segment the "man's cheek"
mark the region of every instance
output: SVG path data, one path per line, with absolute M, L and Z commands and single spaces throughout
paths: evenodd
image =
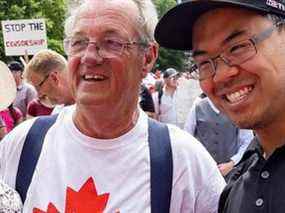
M 80 64 L 80 57 L 78 57 L 72 56 L 74 57 L 69 57 L 68 60 L 68 71 L 72 73 L 76 71 L 78 68 Z

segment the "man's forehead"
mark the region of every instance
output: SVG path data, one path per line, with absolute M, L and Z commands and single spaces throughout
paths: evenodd
M 78 18 L 91 17 L 93 18 L 97 16 L 103 16 L 106 14 L 110 14 L 119 15 L 123 17 L 129 17 L 133 16 L 133 17 L 137 14 L 139 14 L 139 11 L 135 3 L 131 0 L 90 0 L 85 3 L 84 3 L 79 11 L 78 16 Z
M 89 26 L 89 31 L 96 30 L 103 31 L 107 33 L 114 33 L 123 31 L 127 32 L 126 27 L 133 27 L 137 24 L 136 20 L 138 16 L 138 10 L 135 4 L 131 0 L 127 0 L 123 1 L 124 3 L 119 4 L 122 0 L 116 0 L 108 1 L 107 5 L 105 0 L 102 0 L 102 4 L 91 4 L 90 6 L 87 4 L 82 8 L 77 16 L 75 27 L 73 30 L 73 34 L 80 32 L 82 28 L 87 28 L 87 30 Z M 93 2 L 98 2 L 97 0 Z
M 202 15 L 195 23 L 193 29 L 193 38 L 192 42 L 193 46 L 193 50 L 201 48 L 201 45 L 204 46 L 215 43 L 219 43 L 219 45 L 222 45 L 243 36 L 250 36 L 252 30 L 259 20 L 265 19 L 257 13 L 247 10 L 234 8 L 220 8 L 208 12 Z

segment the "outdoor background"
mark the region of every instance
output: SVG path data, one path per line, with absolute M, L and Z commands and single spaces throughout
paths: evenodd
M 72 9 L 78 5 L 82 0 L 68 0 L 70 1 L 62 0 L 0 0 L 0 17 L 1 21 L 3 20 L 26 19 L 45 18 L 46 22 L 47 33 L 48 41 L 48 48 L 52 49 L 64 55 L 63 46 L 63 42 L 64 35 L 63 31 L 64 25 L 64 21 L 66 17 Z M 160 48 L 159 58 L 157 62 L 156 68 L 163 70 L 169 67 L 173 67 L 182 72 L 185 68 L 185 63 L 187 63 L 186 57 L 184 52 L 180 51 L 169 50 L 162 48 Z M 153 0 L 156 6 L 160 17 L 169 9 L 176 5 L 176 0 Z M 1 60 L 7 62 L 18 58 L 16 57 L 6 57 L 4 50 L 2 29 L 1 28 L 0 45 L 0 54 Z

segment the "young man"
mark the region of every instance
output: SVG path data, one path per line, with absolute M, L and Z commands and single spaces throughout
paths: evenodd
M 192 50 L 195 62 L 192 72 L 193 76 L 200 80 L 200 86 L 214 104 L 241 128 L 249 128 L 255 131 L 256 137 L 244 155 L 242 161 L 234 171 L 230 183 L 221 196 L 219 211 L 227 213 L 247 213 L 268 212 L 281 213 L 285 212 L 285 204 L 284 200 L 285 192 L 284 176 L 285 172 L 285 144 L 285 62 L 284 58 L 285 50 L 285 33 L 284 29 L 285 7 L 284 1 L 270 0 L 207 0 L 197 0 L 184 2 L 168 12 L 161 20 L 156 30 L 156 39 L 163 46 L 177 49 Z
M 36 88 L 39 97 L 43 100 L 47 98 L 51 104 L 55 106 L 54 111 L 59 111 L 64 106 L 70 105 L 74 103 L 70 88 L 68 84 L 68 79 L 67 62 L 65 58 L 57 52 L 50 50 L 43 50 L 36 53 L 26 66 L 24 75 L 27 80 Z
M 146 114 L 138 107 L 138 99 L 141 81 L 151 69 L 157 57 L 157 45 L 154 41 L 153 35 L 156 13 L 152 0 L 93 0 L 82 4 L 67 21 L 65 31 L 67 35 L 65 42 L 66 52 L 68 56 L 68 74 L 71 90 L 76 104 L 70 107 L 65 107 L 59 114 L 55 123 L 47 132 L 40 157 L 34 172 L 24 205 L 24 212 L 40 212 L 48 210 L 55 212 L 118 212 L 151 212 L 151 205 L 155 200 L 151 200 L 151 188 L 155 187 L 151 180 L 151 168 L 150 153 L 148 135 L 148 127 L 150 123 Z M 203 213 L 216 212 L 219 195 L 224 186 L 224 182 L 213 160 L 200 143 L 188 134 L 173 126 L 169 126 L 173 164 L 173 180 L 170 184 L 162 187 L 172 190 L 172 196 L 169 196 L 170 206 L 162 212 L 198 212 Z M 25 136 L 33 121 L 25 123 L 1 142 L 0 149 L 0 174 L 10 185 L 14 186 L 19 157 Z M 156 173 L 162 172 L 167 165 L 163 164 L 155 169 Z M 155 133 L 153 138 L 157 143 L 161 134 Z M 167 141 L 161 147 L 157 152 L 162 151 Z M 155 181 L 159 184 L 163 180 L 167 177 Z M 158 199 L 166 195 L 158 193 Z M 156 127 L 163 124 L 155 123 Z

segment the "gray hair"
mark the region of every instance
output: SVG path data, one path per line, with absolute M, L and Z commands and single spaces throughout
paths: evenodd
M 139 24 L 138 28 L 142 33 L 143 38 L 140 39 L 144 40 L 149 41 L 154 41 L 154 33 L 155 27 L 158 21 L 158 17 L 157 12 L 155 6 L 152 1 L 153 0 L 130 0 L 132 1 L 136 4 L 138 9 L 139 9 L 140 14 L 139 15 Z M 71 35 L 72 34 L 72 30 L 78 17 L 78 16 L 82 10 L 86 9 L 86 6 L 88 9 L 88 4 L 85 2 L 78 7 L 73 10 L 68 18 L 66 19 L 65 24 L 65 34 L 67 37 Z

